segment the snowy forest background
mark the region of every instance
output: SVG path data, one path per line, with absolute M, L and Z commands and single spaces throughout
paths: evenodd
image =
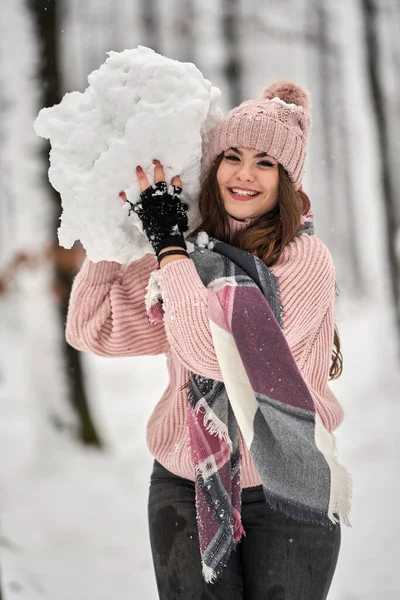
M 47 181 L 48 148 L 33 132 L 32 123 L 40 108 L 58 103 L 66 91 L 86 89 L 86 76 L 106 60 L 106 51 L 146 45 L 171 58 L 192 62 L 222 91 L 224 110 L 255 96 L 273 78 L 290 77 L 311 91 L 313 126 L 304 187 L 312 200 L 318 234 L 330 248 L 336 264 L 338 285 L 337 316 L 344 359 L 344 374 L 332 386 L 343 405 L 347 415 L 337 434 L 340 458 L 354 477 L 352 529 L 343 528 L 342 548 L 329 600 L 393 600 L 400 595 L 399 527 L 400 317 L 400 3 L 396 0 L 100 0 L 2 0 L 0 7 L 0 547 L 1 599 L 95 600 L 140 598 L 157 599 L 147 532 L 147 491 L 152 460 L 145 443 L 145 423 L 167 383 L 164 357 L 108 359 L 77 353 L 64 342 L 64 323 L 71 282 L 84 256 L 79 246 L 67 251 L 58 246 L 56 237 L 61 201 Z

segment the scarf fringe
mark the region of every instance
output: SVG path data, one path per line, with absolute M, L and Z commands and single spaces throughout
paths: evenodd
M 204 398 L 201 398 L 196 404 L 194 408 L 195 413 L 198 414 L 203 409 L 204 413 L 203 424 L 206 430 L 211 435 L 217 436 L 222 439 L 228 444 L 230 451 L 232 451 L 232 442 L 229 435 L 227 425 L 220 420 L 215 414 Z
M 294 504 L 287 500 L 275 496 L 263 487 L 264 495 L 267 503 L 275 510 L 281 512 L 287 516 L 295 519 L 321 525 L 331 529 L 336 522 L 331 519 L 326 515 L 320 512 L 307 507 Z
M 351 508 L 351 504 L 353 485 L 352 478 L 346 469 L 338 463 L 335 457 L 332 457 L 332 462 L 328 463 L 331 471 L 331 486 L 332 498 L 328 513 L 329 518 L 335 523 L 342 523 L 348 527 L 351 527 L 349 516 Z
M 233 517 L 233 532 L 235 543 L 239 542 L 242 537 L 245 536 L 246 538 L 246 534 L 242 524 L 241 519 L 234 516 Z
M 329 519 L 334 523 L 340 522 L 349 527 L 351 527 L 349 516 L 351 508 L 351 502 L 353 485 L 351 477 L 347 470 L 338 462 L 336 455 L 336 445 L 334 435 L 325 428 L 320 417 L 316 413 L 315 422 L 315 441 L 317 447 L 323 455 L 330 469 L 331 481 L 331 492 L 328 513 Z
M 206 583 L 213 583 L 215 582 L 217 578 L 217 574 L 216 573 L 212 568 L 208 566 L 203 562 L 202 563 L 202 572 Z
M 146 309 L 147 313 L 158 301 L 159 303 L 162 298 L 161 288 L 158 280 L 159 271 L 157 268 L 156 270 L 152 271 L 150 275 L 148 283 L 146 287 L 145 302 Z
M 322 525 L 326 527 L 331 528 L 339 522 L 351 528 L 349 517 L 351 505 L 350 498 L 352 490 L 352 480 L 347 470 L 336 462 L 334 472 L 331 471 L 332 487 L 335 492 L 337 492 L 337 496 L 331 504 L 327 515 L 324 514 L 311 508 L 294 504 L 287 500 L 277 497 L 268 491 L 263 487 L 264 494 L 266 501 L 273 509 L 281 512 L 290 517 L 300 520 Z
M 163 311 L 162 306 L 160 302 L 157 302 L 151 306 L 147 312 L 148 320 L 151 325 L 154 325 L 163 322 Z

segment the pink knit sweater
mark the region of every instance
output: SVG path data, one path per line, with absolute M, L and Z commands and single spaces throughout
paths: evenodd
M 147 433 L 148 446 L 154 457 L 170 471 L 188 479 L 195 480 L 189 452 L 186 419 L 187 394 L 184 386 L 189 380 L 191 371 L 218 380 L 222 379 L 213 344 L 207 316 L 208 299 L 211 293 L 202 282 L 191 259 L 175 260 L 161 269 L 159 277 L 164 303 L 164 323 L 149 324 L 144 302 L 145 290 L 150 274 L 158 266 L 154 255 L 149 254 L 125 268 L 115 262 L 100 262 L 96 264 L 86 260 L 75 279 L 70 299 L 66 330 L 67 341 L 77 349 L 105 356 L 130 356 L 166 354 L 169 374 L 169 384 L 154 410 L 148 424 Z M 343 420 L 343 411 L 335 396 L 328 386 L 328 375 L 333 344 L 335 293 L 335 269 L 330 253 L 322 241 L 315 236 L 303 235 L 288 244 L 278 262 L 271 269 L 277 278 L 283 309 L 283 330 L 294 358 L 315 402 L 317 410 L 326 428 L 332 432 Z M 242 487 L 259 486 L 260 480 L 249 453 L 241 437 L 242 465 Z

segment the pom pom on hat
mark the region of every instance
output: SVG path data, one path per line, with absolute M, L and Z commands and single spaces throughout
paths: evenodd
M 262 98 L 268 100 L 278 97 L 279 99 L 288 104 L 294 104 L 298 106 L 302 106 L 305 110 L 310 110 L 310 101 L 309 94 L 302 88 L 290 80 L 282 79 L 283 80 L 274 81 L 265 88 L 263 92 Z

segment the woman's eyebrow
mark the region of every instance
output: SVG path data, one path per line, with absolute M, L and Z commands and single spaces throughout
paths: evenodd
M 265 152 L 261 152 L 254 155 L 253 154 L 253 158 L 259 158 L 266 157 L 269 155 Z M 242 155 L 242 152 L 236 148 L 234 147 L 230 147 L 232 148 L 228 149 L 240 155 Z M 270 159 L 273 160 L 275 159 Z
M 267 154 L 268 153 L 263 152 L 261 153 L 259 153 L 253 156 L 255 157 L 253 158 L 257 158 L 268 157 L 268 159 L 274 162 L 276 162 L 275 159 L 274 159 Z

